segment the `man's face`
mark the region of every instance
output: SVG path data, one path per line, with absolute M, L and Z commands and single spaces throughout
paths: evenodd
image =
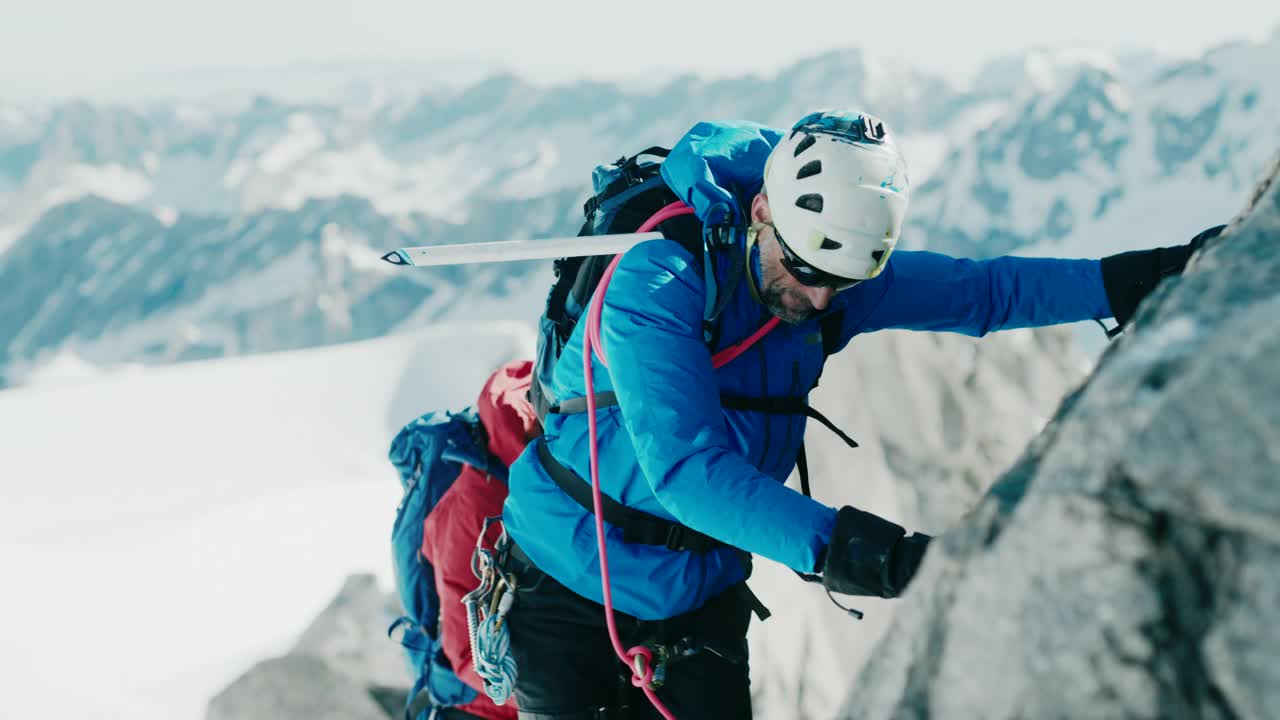
M 829 287 L 801 285 L 782 263 L 782 251 L 772 226 L 765 226 L 758 232 L 757 241 L 760 248 L 761 266 L 761 278 L 760 297 L 770 312 L 789 324 L 798 324 L 811 318 L 827 308 L 836 291 Z
M 771 313 L 790 324 L 800 324 L 826 309 L 836 291 L 832 287 L 808 286 L 800 283 L 785 266 L 782 259 L 783 252 L 773 225 L 767 225 L 759 230 L 757 237 L 761 263 L 761 285 L 759 292 L 761 299 Z M 762 193 L 753 199 L 751 211 L 753 222 L 768 223 L 772 221 L 767 199 Z

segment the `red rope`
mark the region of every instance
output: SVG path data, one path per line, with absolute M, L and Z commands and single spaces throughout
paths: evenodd
M 599 357 L 602 365 L 608 367 L 600 332 L 604 293 L 623 254 L 618 254 L 606 269 L 599 282 L 588 314 L 583 366 L 590 445 L 590 467 L 594 505 L 594 514 L 600 563 L 606 622 L 611 643 L 618 658 L 632 670 L 632 685 L 641 688 L 655 709 L 667 720 L 675 720 L 674 716 L 658 697 L 651 685 L 653 679 L 652 654 L 648 647 L 638 646 L 623 650 L 614 615 L 603 519 L 599 472 L 599 460 L 592 356 L 593 352 Z M 718 368 L 732 361 L 777 326 L 779 319 L 774 317 L 744 341 L 713 355 L 713 367 Z M 677 201 L 662 208 L 645 222 L 636 232 L 648 232 L 665 220 L 694 212 L 691 208 Z
M 780 318 L 774 316 L 749 337 L 743 341 L 725 349 L 715 354 L 712 359 L 713 367 L 718 369 L 735 359 L 775 328 L 780 322 Z

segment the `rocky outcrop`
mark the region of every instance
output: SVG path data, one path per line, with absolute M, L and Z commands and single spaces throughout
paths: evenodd
M 399 644 L 388 637 L 386 630 L 392 620 L 401 614 L 399 603 L 394 595 L 381 592 L 373 574 L 351 575 L 332 602 L 301 635 L 292 653 L 311 655 L 325 659 L 334 669 L 366 686 L 393 686 L 409 684 L 407 665 Z
M 211 700 L 206 720 L 282 720 L 306 718 L 310 720 L 385 720 L 389 717 L 369 693 L 351 678 L 336 670 L 321 658 L 304 654 L 291 654 L 257 664 Z
M 1280 708 L 1280 624 L 1280 298 L 1280 184 L 1274 182 L 1280 167 L 1275 164 L 1245 211 L 1191 262 L 1184 276 L 1167 281 L 1147 300 L 1129 331 L 1105 353 L 1090 381 L 1064 401 L 1053 421 L 975 509 L 935 543 L 888 631 L 855 683 L 841 718 L 1265 718 Z
M 351 575 L 331 603 L 304 632 L 295 647 L 283 656 L 257 663 L 211 700 L 205 720 L 386 720 L 399 717 L 404 705 L 404 693 L 412 682 L 398 644 L 386 636 L 387 625 L 399 614 L 396 598 L 380 591 L 373 575 Z
M 983 497 L 991 482 L 1016 461 L 1020 453 L 1044 426 L 1063 397 L 1086 377 L 1089 364 L 1073 348 L 1071 334 L 1060 327 L 995 333 L 980 339 L 945 333 L 882 332 L 856 337 L 847 350 L 830 358 L 812 403 L 862 445 L 852 450 L 815 422 L 806 434 L 814 497 L 831 506 L 849 504 L 881 515 L 914 530 L 941 532 L 954 524 Z M 751 625 L 752 687 L 757 719 L 828 720 L 837 711 L 850 688 L 861 684 L 859 671 L 888 627 L 901 603 L 867 598 L 840 598 L 866 614 L 863 620 L 855 622 L 834 605 L 819 586 L 803 583 L 781 565 L 758 558 L 750 585 L 775 613 L 767 622 Z

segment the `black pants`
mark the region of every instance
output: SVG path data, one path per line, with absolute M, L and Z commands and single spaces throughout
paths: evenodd
M 528 562 L 517 549 L 507 568 L 518 577 L 517 599 L 508 616 L 511 645 L 518 669 L 516 694 L 521 720 L 647 720 L 660 717 L 642 692 L 630 684 L 630 672 L 617 657 L 608 638 L 603 606 L 576 594 Z M 659 697 L 679 720 L 748 720 L 752 717 L 746 635 L 751 613 L 758 603 L 743 583 L 716 597 L 696 611 L 662 621 L 640 621 L 630 615 L 615 613 L 624 649 L 649 641 L 676 648 L 682 653 L 669 659 Z

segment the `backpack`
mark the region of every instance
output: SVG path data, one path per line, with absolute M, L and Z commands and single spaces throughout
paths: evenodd
M 542 422 L 549 413 L 585 413 L 585 398 L 557 399 L 552 391 L 555 367 L 613 255 L 559 258 L 553 265 L 555 278 L 540 320 L 534 374 L 528 397 Z M 594 194 L 583 206 L 585 221 L 578 236 L 634 232 L 661 208 L 680 199 L 661 176 L 661 162 L 671 151 L 652 146 L 632 156 L 594 168 L 593 177 Z M 703 224 L 694 214 L 671 218 L 656 228 L 691 253 L 696 267 L 703 272 L 708 290 L 703 313 L 704 340 L 714 349 L 717 342 L 715 320 L 731 299 L 745 271 L 744 249 L 735 239 L 739 228 L 728 209 L 719 208 L 717 214 L 724 222 Z M 603 507 L 605 521 L 623 529 L 625 542 L 663 545 L 674 550 L 706 551 L 722 544 L 682 525 L 633 510 L 606 498 Z M 800 398 L 756 398 L 722 395 L 721 402 L 727 408 L 789 414 L 803 414 L 827 426 L 853 448 L 858 444 Z M 539 457 L 552 479 L 575 501 L 590 512 L 595 512 L 588 484 L 558 463 L 541 444 Z M 843 313 L 835 313 L 820 320 L 823 349 L 828 355 L 835 351 L 840 335 Z M 720 289 L 715 273 L 717 256 L 727 253 L 730 272 L 725 287 Z M 803 494 L 810 495 L 807 462 L 802 445 L 797 461 Z M 612 392 L 597 394 L 597 408 L 617 402 Z M 656 157 L 657 161 L 641 161 L 645 155 Z M 743 208 L 738 208 L 739 217 L 747 216 Z
M 424 520 L 459 476 L 464 463 L 481 469 L 506 483 L 507 468 L 488 453 L 485 430 L 475 409 L 468 408 L 460 412 L 436 411 L 424 414 L 401 429 L 391 444 L 389 458 L 399 473 L 403 496 L 397 510 L 392 533 L 392 554 L 396 589 L 405 613 L 388 630 L 389 635 L 398 629 L 403 631 L 400 641 L 404 649 L 411 674 L 416 680 L 408 696 L 410 707 L 406 708 L 405 720 L 416 720 L 422 708 L 466 705 L 479 694 L 460 680 L 444 655 L 440 640 L 440 606 L 433 569 L 421 554 Z
M 658 210 L 679 199 L 662 178 L 660 162 L 670 151 L 660 147 L 651 147 L 631 157 L 623 157 L 609 165 L 597 166 L 593 173 L 594 195 L 586 201 L 583 208 L 585 221 L 577 236 L 587 236 L 633 232 Z M 540 419 L 560 408 L 551 389 L 555 365 L 586 308 L 591 296 L 614 255 L 559 258 L 553 262 L 554 279 L 540 320 L 533 380 L 529 397 Z M 691 252 L 700 268 L 704 261 L 701 224 L 690 215 L 667 221 L 657 228 Z M 647 155 L 658 158 L 659 162 L 640 160 Z

